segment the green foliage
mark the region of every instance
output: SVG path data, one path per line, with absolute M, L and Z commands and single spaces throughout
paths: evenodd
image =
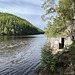
M 45 34 L 49 36 L 62 36 L 63 34 L 63 36 L 67 34 L 66 30 L 67 28 L 65 27 L 68 27 L 64 25 L 63 21 L 60 17 L 56 17 L 55 19 L 54 17 L 54 21 L 52 25 L 49 21 L 46 28 L 44 29 L 46 29 Z
M 73 4 L 72 0 L 59 0 L 59 5 L 58 9 L 57 9 L 59 14 L 63 17 L 64 17 L 65 20 L 72 20 L 73 18 L 73 5 L 71 4 Z
M 71 43 L 69 50 L 67 50 L 67 49 L 57 53 L 58 54 L 53 55 L 52 53 L 53 49 L 52 50 L 50 46 L 49 45 L 49 44 L 44 46 L 43 50 L 42 48 L 42 53 L 41 64 L 38 68 L 37 73 L 39 75 L 39 74 L 44 75 L 73 75 L 74 73 L 73 68 L 75 64 L 75 43 L 74 41 L 72 45 Z
M 75 30 L 73 18 L 74 16 L 73 12 L 74 14 L 73 9 L 73 0 L 59 0 L 58 4 L 59 3 L 57 6 L 55 1 L 57 0 L 45 0 L 44 4 L 42 5 L 42 9 L 43 7 L 45 11 L 46 9 L 46 14 L 42 15 L 43 22 L 44 21 L 48 20 L 51 21 L 47 23 L 47 27 L 45 29 L 45 35 L 50 36 L 60 36 L 63 35 L 61 36 L 67 35 L 74 36 L 74 30 Z M 53 23 L 50 22 L 53 20 Z M 75 3 L 75 0 L 74 1 Z M 52 16 L 53 15 L 55 16 Z
M 44 32 L 40 29 L 32 25 L 31 23 L 26 20 L 11 14 L 5 13 L 1 13 L 0 11 L 0 34 L 13 35 L 21 35 L 34 34 L 39 34 Z
M 45 45 L 43 49 L 42 48 L 42 53 L 41 57 L 42 55 L 41 64 L 38 69 L 37 74 L 39 72 L 43 75 L 48 75 L 54 72 L 55 68 L 54 55 L 53 57 L 52 50 L 49 45 Z
M 41 16 L 42 20 L 44 21 L 53 19 L 53 18 L 52 14 L 56 12 L 56 7 L 57 7 L 55 3 L 56 3 L 55 0 L 45 0 L 42 6 L 41 7 L 47 12 Z M 49 16 L 50 17 L 47 16 L 48 14 Z M 50 14 L 52 15 L 49 15 Z
M 4 31 L 4 33 L 7 34 L 8 32 L 8 30 L 5 26 Z
M 45 69 L 53 71 L 54 71 L 54 63 L 55 65 L 53 58 L 52 49 L 51 49 L 47 46 L 43 48 L 45 49 L 42 50 L 42 59 L 41 60 L 43 65 L 44 63 L 43 67 L 45 68 L 44 71 L 46 70 Z
M 75 56 L 75 42 L 74 42 L 70 45 L 70 49 L 69 47 L 70 51 L 72 51 L 72 52 Z

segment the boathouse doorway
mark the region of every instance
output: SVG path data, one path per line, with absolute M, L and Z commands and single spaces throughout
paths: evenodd
M 65 48 L 64 47 L 64 38 L 61 38 L 61 43 L 59 43 L 59 49 Z

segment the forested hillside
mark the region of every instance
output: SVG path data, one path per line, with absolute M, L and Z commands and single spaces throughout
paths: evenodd
M 4 34 L 9 35 L 22 35 L 35 34 L 39 34 L 43 32 L 42 30 L 34 26 L 29 22 L 26 20 L 11 14 L 5 13 L 0 12 L 0 35 L 6 35 Z

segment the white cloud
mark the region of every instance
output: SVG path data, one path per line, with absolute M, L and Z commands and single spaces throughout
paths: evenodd
M 23 1 L 34 4 L 41 5 L 43 1 L 41 0 L 21 0 Z
M 36 0 L 18 0 L 18 1 L 24 1 L 24 4 L 20 4 L 19 6 L 18 4 L 14 4 L 12 5 L 12 2 L 10 3 L 9 1 L 11 0 L 1 0 L 1 1 L 8 1 L 9 3 L 7 3 L 5 4 L 5 2 L 4 2 L 4 4 L 1 3 L 0 6 L 1 11 L 5 11 L 5 12 L 8 12 L 11 13 L 12 12 L 12 13 L 18 13 L 19 14 L 21 13 L 21 14 L 28 14 L 31 15 L 32 14 L 32 15 L 42 15 L 44 11 L 43 11 L 43 9 L 41 9 L 41 4 L 40 3 L 42 2 L 40 0 L 37 1 Z M 35 5 L 32 5 L 32 4 L 27 4 L 25 2 L 28 2 L 28 3 L 33 3 L 34 2 Z M 36 6 L 36 2 L 37 4 L 40 4 L 40 6 Z M 15 0 L 12 0 L 15 1 Z M 17 1 L 17 0 L 16 0 Z
M 25 8 L 18 7 L 14 8 L 16 7 L 12 7 L 8 8 L 0 8 L 0 10 L 5 12 L 12 13 L 22 14 L 33 15 L 42 15 L 43 13 L 44 12 L 38 9 L 38 7 L 35 11 L 35 8 L 27 8 L 29 7 Z
M 32 4 L 41 5 L 43 2 L 43 0 L 0 0 L 2 2 L 27 2 Z

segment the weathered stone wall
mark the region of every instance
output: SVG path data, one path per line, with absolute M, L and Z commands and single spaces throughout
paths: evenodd
M 66 39 L 65 37 L 64 43 L 64 47 L 67 46 L 71 45 L 72 43 L 71 39 L 69 38 L 71 37 L 67 37 Z
M 49 39 L 48 37 L 48 41 L 51 47 L 51 48 L 55 48 L 58 49 L 59 47 L 59 38 L 54 37 L 50 37 Z
M 61 39 L 64 38 L 64 48 L 66 46 L 70 46 L 68 45 L 72 44 L 72 42 L 70 38 L 71 37 L 48 37 L 48 41 L 51 47 L 52 48 L 59 49 L 59 43 L 61 43 Z

